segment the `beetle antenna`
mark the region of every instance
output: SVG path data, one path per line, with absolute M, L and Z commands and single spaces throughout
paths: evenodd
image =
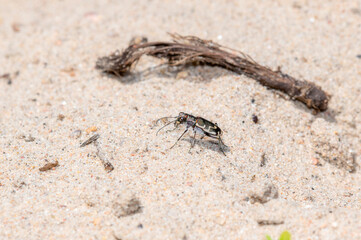
M 156 124 L 157 123 L 161 120 L 171 118 L 176 118 L 178 117 L 174 117 L 170 116 L 171 117 L 163 117 L 156 120 Z
M 158 135 L 159 131 L 161 130 L 172 123 L 176 122 L 178 120 L 173 120 L 175 121 L 172 121 L 168 123 L 162 127 L 157 131 L 156 135 Z

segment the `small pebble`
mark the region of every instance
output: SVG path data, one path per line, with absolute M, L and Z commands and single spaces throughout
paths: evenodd
M 92 132 L 96 132 L 97 131 L 97 127 L 95 126 L 91 126 L 93 127 L 88 127 L 90 128 L 86 129 L 86 133 L 88 134 Z
M 318 159 L 316 158 L 312 158 L 312 165 L 313 165 L 317 166 L 319 163 Z

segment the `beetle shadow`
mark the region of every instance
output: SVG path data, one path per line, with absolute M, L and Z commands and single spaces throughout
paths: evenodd
M 196 138 L 195 141 L 195 145 L 199 146 L 201 149 L 205 148 L 213 151 L 223 155 L 223 153 L 221 149 L 222 148 L 225 154 L 226 154 L 230 152 L 230 148 L 227 145 L 219 143 L 217 140 L 206 139 L 202 139 Z M 188 150 L 189 148 L 190 152 L 191 154 L 193 150 L 194 152 L 195 150 L 193 145 L 193 148 L 190 148 L 190 146 L 193 142 L 193 138 L 191 137 L 186 137 L 188 138 L 183 138 L 182 141 L 185 141 L 189 143 Z
M 115 74 L 111 72 L 107 72 L 101 71 L 101 75 L 118 81 L 123 84 L 133 84 L 145 81 L 153 77 L 181 80 L 186 80 L 191 82 L 206 83 L 225 75 L 230 75 L 239 76 L 244 74 L 238 74 L 223 68 L 213 65 L 201 63 L 187 64 L 176 66 L 170 66 L 167 62 L 146 68 L 140 71 L 130 71 L 120 75 Z M 294 107 L 314 115 L 312 121 L 318 118 L 321 118 L 330 123 L 337 123 L 337 116 L 340 112 L 330 108 L 324 112 L 315 112 L 315 110 L 307 107 L 301 102 L 292 100 L 284 93 L 273 89 L 269 89 L 273 93 L 278 95 L 285 100 L 293 102 Z M 260 83 L 261 88 L 263 87 Z

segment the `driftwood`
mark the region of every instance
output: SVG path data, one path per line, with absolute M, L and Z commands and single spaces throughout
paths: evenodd
M 201 63 L 213 66 L 218 66 L 229 70 L 239 74 L 243 74 L 257 81 L 261 84 L 272 89 L 278 90 L 290 96 L 292 100 L 297 100 L 307 105 L 308 108 L 313 108 L 317 112 L 326 110 L 330 96 L 318 86 L 311 82 L 298 80 L 284 73 L 280 69 L 274 71 L 267 67 L 261 65 L 256 62 L 249 56 L 243 53 L 220 45 L 211 41 L 202 39 L 192 36 L 182 36 L 175 34 L 171 34 L 174 42 L 148 42 L 142 41 L 132 44 L 121 53 L 117 51 L 109 56 L 102 57 L 97 60 L 96 68 L 108 73 L 111 73 L 120 76 L 130 72 L 132 65 L 138 61 L 142 55 L 146 55 L 167 59 L 169 65 L 176 66 L 190 64 Z

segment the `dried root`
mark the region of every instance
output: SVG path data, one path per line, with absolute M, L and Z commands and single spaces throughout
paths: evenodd
M 196 64 L 200 63 L 212 66 L 216 66 L 224 68 L 239 74 L 243 74 L 257 81 L 261 84 L 272 89 L 278 90 L 290 96 L 292 100 L 297 100 L 305 104 L 309 108 L 313 108 L 317 112 L 326 110 L 330 96 L 318 86 L 311 82 L 298 80 L 284 73 L 280 70 L 274 71 L 267 67 L 261 65 L 256 62 L 249 56 L 243 53 L 220 45 L 208 40 L 203 40 L 194 36 L 181 36 L 177 34 L 170 34 L 174 42 L 151 42 L 139 41 L 132 44 L 121 53 L 117 51 L 109 56 L 103 57 L 97 60 L 96 67 L 104 72 L 114 74 L 120 77 L 126 73 L 130 72 L 132 66 L 144 55 L 153 56 L 153 57 L 167 59 L 170 66 L 177 66 L 189 64 Z

